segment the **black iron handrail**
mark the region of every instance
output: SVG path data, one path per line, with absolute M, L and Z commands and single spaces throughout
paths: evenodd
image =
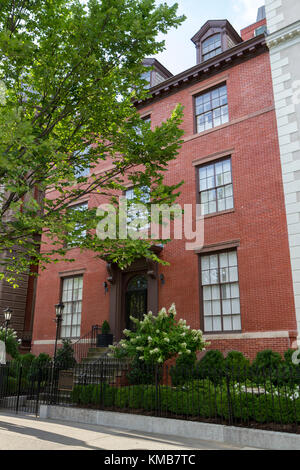
M 100 332 L 102 328 L 98 325 L 93 325 L 91 330 L 71 345 L 74 352 L 74 356 L 77 363 L 81 363 L 83 359 L 87 357 L 90 348 L 96 347 L 97 343 L 97 336 Z

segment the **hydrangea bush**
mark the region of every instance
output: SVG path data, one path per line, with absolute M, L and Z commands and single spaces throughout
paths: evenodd
M 142 322 L 133 317 L 129 317 L 136 325 L 135 331 L 125 330 L 123 332 L 126 338 L 121 340 L 119 344 L 114 346 L 110 346 L 111 351 L 109 355 L 119 358 L 137 358 L 144 363 L 153 363 L 162 364 L 168 359 L 176 355 L 183 356 L 195 355 L 196 351 L 204 350 L 208 343 L 204 342 L 201 330 L 195 330 L 190 328 L 183 319 L 176 321 L 176 308 L 174 303 L 167 312 L 165 308 L 161 309 L 157 316 L 153 315 L 152 312 L 145 314 Z

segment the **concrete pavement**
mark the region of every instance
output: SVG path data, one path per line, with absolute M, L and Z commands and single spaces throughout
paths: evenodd
M 177 438 L 177 437 L 115 429 L 105 426 L 100 426 L 72 423 L 56 420 L 44 420 L 26 415 L 15 415 L 3 412 L 0 412 L 0 450 L 172 450 L 233 450 L 250 449 L 246 447 L 240 447 L 233 445 L 187 438 Z

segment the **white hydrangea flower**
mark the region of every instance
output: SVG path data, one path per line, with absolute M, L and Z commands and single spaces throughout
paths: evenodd
M 169 313 L 174 315 L 175 317 L 177 313 L 176 311 L 176 308 L 175 303 L 172 303 L 172 304 L 168 311 Z

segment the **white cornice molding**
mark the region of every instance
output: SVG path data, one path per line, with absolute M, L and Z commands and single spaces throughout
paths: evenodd
M 277 46 L 290 41 L 298 37 L 300 37 L 300 20 L 292 24 L 273 33 L 266 37 L 267 46 L 270 48 Z

